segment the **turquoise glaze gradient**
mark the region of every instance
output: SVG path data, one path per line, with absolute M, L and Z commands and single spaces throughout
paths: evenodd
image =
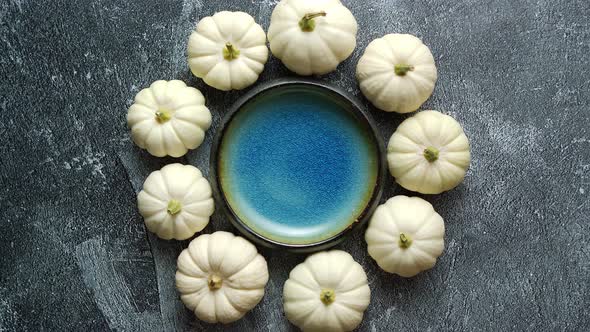
M 328 90 L 311 86 L 284 86 L 265 91 L 248 102 L 232 117 L 222 138 L 219 156 L 219 173 L 221 189 L 233 211 L 248 228 L 268 239 L 285 244 L 310 244 L 329 239 L 343 231 L 358 218 L 370 200 L 376 183 L 378 168 L 378 157 L 377 144 L 368 126 L 355 117 L 342 97 Z

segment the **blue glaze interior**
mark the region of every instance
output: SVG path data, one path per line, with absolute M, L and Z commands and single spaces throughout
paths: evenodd
M 327 89 L 306 85 L 288 85 L 267 90 L 249 101 L 233 116 L 226 128 L 220 145 L 218 171 L 222 192 L 232 210 L 248 228 L 268 239 L 285 244 L 310 244 L 331 238 L 344 230 L 358 218 L 369 202 L 376 184 L 378 168 L 378 157 L 377 144 L 368 125 L 351 112 L 350 106 L 342 97 Z

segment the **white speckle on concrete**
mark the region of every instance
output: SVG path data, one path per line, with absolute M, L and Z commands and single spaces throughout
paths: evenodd
M 38 164 L 42 165 L 44 164 L 53 162 L 55 160 L 51 157 L 49 157 L 47 158 L 40 163 Z
M 89 72 L 87 72 L 86 75 L 86 79 L 90 80 L 92 76 L 93 75 Z
M 81 171 L 86 168 L 90 169 L 92 176 L 98 176 L 104 180 L 106 177 L 103 171 L 104 166 L 101 161 L 106 155 L 103 151 L 95 152 L 93 151 L 91 146 L 87 144 L 85 151 L 83 155 L 79 157 L 74 157 L 68 162 L 64 162 L 64 169 L 73 169 L 76 171 Z M 102 183 L 106 185 L 104 181 Z
M 373 332 L 377 332 L 377 329 L 374 322 L 371 322 L 370 327 L 370 331 Z
M 532 126 L 524 126 L 515 124 L 509 121 L 504 121 L 501 123 L 495 123 L 488 128 L 488 132 L 491 137 L 491 142 L 499 145 L 501 150 L 506 153 L 519 159 L 522 159 L 522 152 L 540 148 L 538 143 L 544 133 L 539 129 Z M 534 152 L 529 154 L 534 155 Z
M 85 126 L 84 122 L 83 122 L 80 120 L 74 115 L 73 117 L 74 123 L 74 127 L 77 131 L 81 131 L 84 130 Z
M 4 327 L 16 326 L 16 322 L 18 321 L 19 317 L 17 310 L 15 310 L 7 297 L 3 296 L 0 299 L 0 331 L 9 331 L 9 329 Z M 0 294 L 5 294 L 6 290 L 5 288 L 1 288 Z
M 106 155 L 102 152 L 101 152 L 94 154 L 92 152 L 88 152 L 85 156 L 85 158 L 86 158 L 82 165 L 90 165 L 92 168 L 92 175 L 97 176 L 95 175 L 100 175 L 100 177 L 105 178 L 106 178 L 102 170 L 105 166 L 101 163 L 101 159 Z
M 578 168 L 574 171 L 574 174 L 580 177 L 583 184 L 587 184 L 590 183 L 589 179 L 590 177 L 590 164 L 579 164 Z
M 280 1 L 281 0 L 262 0 L 258 2 L 259 4 L 264 6 L 273 7 L 277 5 Z
M 175 42 L 173 46 L 172 62 L 171 64 L 176 72 L 181 72 L 185 70 L 186 66 L 186 60 L 185 56 L 186 48 L 186 41 L 191 32 L 194 28 L 196 23 L 195 21 L 196 17 L 191 17 L 192 14 L 199 12 L 199 9 L 203 7 L 201 1 L 189 0 L 184 0 L 178 22 L 173 31 L 174 35 L 179 36 L 184 36 L 181 38 L 175 38 Z
M 388 322 L 391 316 L 392 312 L 396 310 L 396 307 L 394 306 L 387 308 L 384 315 L 383 316 L 384 321 Z
M 585 189 L 583 188 L 579 188 L 579 193 L 581 194 L 585 194 Z
M 578 143 L 590 143 L 590 139 L 589 139 L 583 137 L 579 138 L 575 138 L 570 142 L 575 144 Z
M 23 13 L 22 12 L 22 0 L 12 0 L 12 3 L 18 8 L 19 12 Z

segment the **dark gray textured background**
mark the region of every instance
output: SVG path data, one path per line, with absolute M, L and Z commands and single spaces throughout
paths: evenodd
M 223 9 L 247 11 L 267 30 L 275 0 L 187 1 L 63 1 L 2 0 L 0 10 L 0 330 L 223 330 L 223 326 L 200 323 L 181 305 L 174 287 L 175 260 L 188 242 L 163 241 L 146 232 L 134 200 L 147 174 L 174 160 L 195 165 L 207 174 L 210 139 L 228 106 L 246 91 L 223 93 L 207 87 L 189 73 L 184 53 L 188 36 L 197 19 Z M 331 83 L 360 98 L 371 110 L 386 140 L 405 117 L 376 110 L 363 100 L 354 77 L 355 62 L 372 39 L 394 31 L 416 34 L 432 49 L 440 73 L 434 94 L 423 108 L 435 108 L 455 117 L 464 127 L 472 146 L 472 163 L 464 183 L 451 192 L 426 197 L 446 220 L 446 249 L 434 269 L 408 280 L 382 272 L 368 256 L 361 232 L 349 238 L 340 248 L 350 252 L 366 269 L 373 296 L 360 331 L 587 330 L 590 323 L 590 202 L 590 93 L 590 3 L 586 0 L 530 0 L 524 1 L 344 0 L 359 22 L 358 46 L 352 56 L 334 72 L 318 79 Z M 204 92 L 215 123 L 202 146 L 179 160 L 154 158 L 132 144 L 124 116 L 135 94 L 156 79 L 180 79 Z M 263 248 L 272 275 L 264 299 L 248 316 L 226 328 L 235 331 L 282 331 L 294 329 L 283 316 L 280 293 L 289 271 L 305 257 Z M 291 75 L 276 59 L 271 57 L 259 81 Z M 204 232 L 234 229 L 218 212 Z M 384 199 L 396 194 L 408 194 L 389 179 Z

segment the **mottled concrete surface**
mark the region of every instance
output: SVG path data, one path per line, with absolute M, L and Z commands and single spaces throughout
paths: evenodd
M 187 38 L 197 19 L 223 9 L 247 11 L 267 29 L 275 0 L 188 1 L 64 1 L 2 0 L 0 7 L 0 331 L 75 330 L 184 330 L 281 331 L 294 330 L 282 313 L 281 290 L 290 270 L 305 257 L 279 251 L 261 250 L 269 264 L 271 277 L 264 300 L 242 320 L 226 327 L 200 323 L 181 304 L 173 287 L 176 256 L 189 242 L 162 241 L 147 233 L 136 208 L 135 196 L 148 173 L 174 161 L 190 163 L 206 172 L 212 135 L 229 105 L 246 91 L 223 93 L 209 88 L 189 73 L 184 55 Z M 383 273 L 368 256 L 361 232 L 339 247 L 351 253 L 367 270 L 373 298 L 359 331 L 487 330 L 587 331 L 590 324 L 590 131 L 590 3 L 586 0 L 521 1 L 345 0 L 359 22 L 358 46 L 353 55 L 332 73 L 319 79 L 343 88 L 363 100 L 379 124 L 383 137 L 388 138 L 404 117 L 374 110 L 361 95 L 353 74 L 359 56 L 370 41 L 392 31 L 417 34 L 431 47 L 440 75 L 433 97 L 423 106 L 449 113 L 462 123 L 472 145 L 473 161 L 464 183 L 451 192 L 426 197 L 446 220 L 446 250 L 434 269 L 409 280 Z M 179 160 L 154 158 L 132 144 L 124 118 L 135 94 L 156 79 L 180 79 L 202 90 L 215 120 L 203 146 Z M 292 75 L 273 57 L 261 77 L 261 81 Z M 218 212 L 205 231 L 234 230 Z M 384 199 L 396 194 L 409 194 L 389 179 Z

